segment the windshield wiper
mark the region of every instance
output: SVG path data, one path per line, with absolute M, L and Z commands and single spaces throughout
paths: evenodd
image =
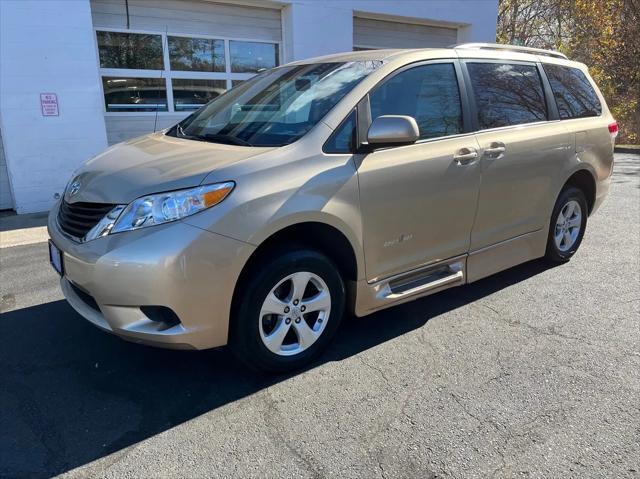
M 193 135 L 189 135 L 184 132 L 184 130 L 180 124 L 176 124 L 176 137 L 200 141 L 216 142 L 235 145 L 244 146 L 254 146 L 251 143 L 234 136 L 227 134 L 215 134 Z
M 198 137 L 207 141 L 223 143 L 242 146 L 247 146 L 251 147 L 253 144 L 237 137 L 231 135 L 225 134 L 206 134 Z
M 201 141 L 202 140 L 200 137 L 186 134 L 180 124 L 176 124 L 176 137 L 181 138 Z

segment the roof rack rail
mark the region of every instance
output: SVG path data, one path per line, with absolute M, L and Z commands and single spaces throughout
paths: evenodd
M 501 44 L 491 43 L 465 43 L 454 45 L 453 48 L 468 49 L 475 49 L 498 50 L 510 51 L 534 54 L 544 55 L 557 58 L 568 59 L 566 55 L 557 51 L 521 46 Z

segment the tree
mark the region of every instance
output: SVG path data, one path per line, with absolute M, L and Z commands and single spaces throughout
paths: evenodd
M 599 86 L 620 126 L 620 142 L 640 143 L 640 17 L 639 0 L 500 0 L 497 38 L 500 43 L 515 44 L 562 51 L 573 59 L 587 64 L 594 79 Z

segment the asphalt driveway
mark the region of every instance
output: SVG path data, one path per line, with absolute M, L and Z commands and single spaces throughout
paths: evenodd
M 640 477 L 640 156 L 617 154 L 613 191 L 598 213 L 591 218 L 581 250 L 569 264 L 552 268 L 537 260 L 475 283 L 360 319 L 346 320 L 329 352 L 306 371 L 290 376 L 262 377 L 242 369 L 226 351 L 174 352 L 130 344 L 97 330 L 82 319 L 62 300 L 56 277 L 48 265 L 46 243 L 40 242 L 0 248 L 0 477 L 47 477 L 61 473 L 69 477 L 422 477 Z

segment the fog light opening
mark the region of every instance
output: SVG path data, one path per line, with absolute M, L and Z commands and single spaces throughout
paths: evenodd
M 175 312 L 170 308 L 163 306 L 143 306 L 139 308 L 147 317 L 147 318 L 161 326 L 161 330 L 166 330 L 180 323 L 180 320 Z

